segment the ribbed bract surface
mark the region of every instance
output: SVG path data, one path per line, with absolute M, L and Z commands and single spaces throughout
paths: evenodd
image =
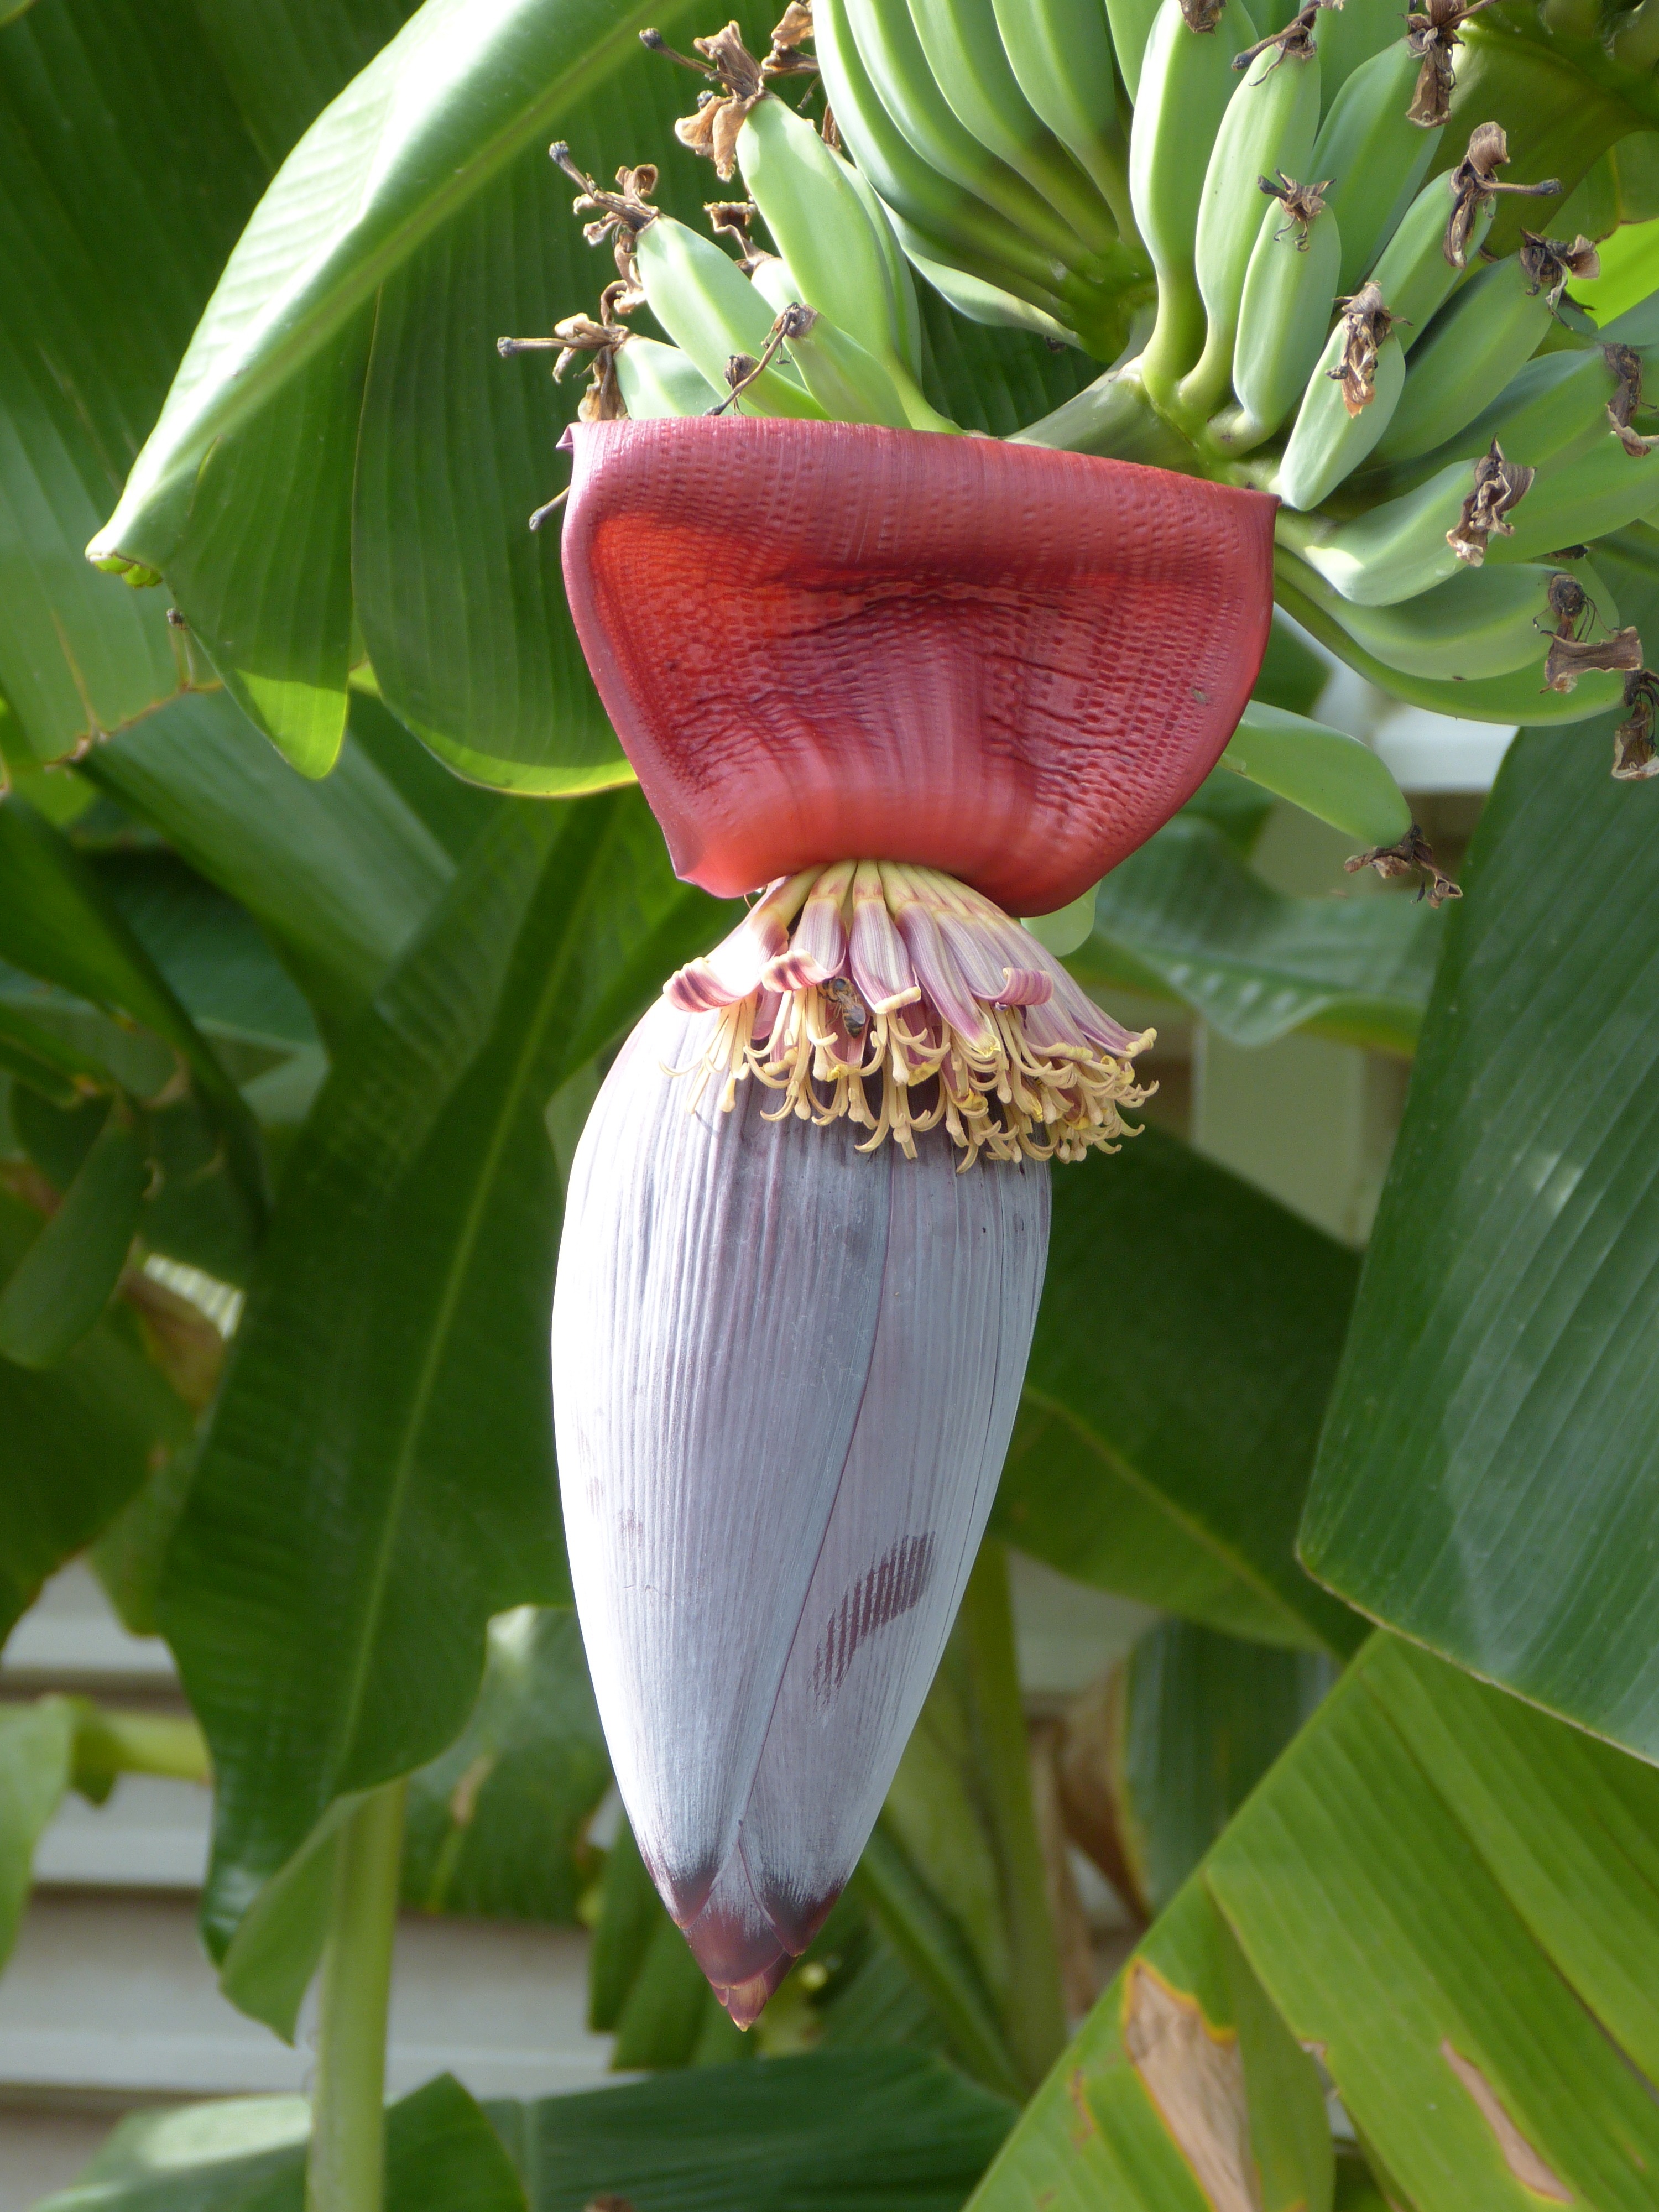
M 662 1070 L 687 1064 L 710 1018 L 658 1006 L 636 1030 L 602 1089 L 573 1166 L 553 1316 L 554 1401 L 564 1513 L 580 1617 L 617 1780 L 645 1861 L 722 1999 L 746 2022 L 814 1932 L 856 1862 L 933 1674 L 993 1498 L 1023 1379 L 1048 1248 L 1048 1170 L 1031 1162 L 956 1166 L 961 1155 L 937 1132 L 908 1160 L 893 1147 L 860 1157 L 848 1125 L 763 1121 L 777 1096 L 747 1082 L 729 1115 L 708 1094 L 687 1114 L 687 1086 Z
M 590 668 L 683 877 L 728 896 L 808 866 L 860 854 L 934 866 L 967 882 L 1017 915 L 1048 913 L 1079 896 L 1162 824 L 1203 781 L 1234 730 L 1261 661 L 1272 615 L 1273 501 L 1265 495 L 1125 463 L 997 441 L 848 424 L 723 418 L 578 424 L 562 551 L 570 603 Z

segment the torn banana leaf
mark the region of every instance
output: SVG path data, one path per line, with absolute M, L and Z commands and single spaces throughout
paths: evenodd
M 1037 2202 L 1110 2203 L 1115 2212 L 1329 2211 L 1335 2168 L 1322 2075 L 1328 2078 L 1387 2200 L 1423 2212 L 1537 2212 L 1540 2203 L 1630 2212 L 1650 2207 L 1659 2153 L 1659 2110 L 1648 2087 L 1659 2059 L 1659 1772 L 1397 1640 L 1376 1636 L 1291 1745 L 1106 1993 L 970 2202 L 970 2212 L 1013 2212 Z

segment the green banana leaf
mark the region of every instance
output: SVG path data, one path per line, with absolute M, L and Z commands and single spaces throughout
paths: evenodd
M 132 816 L 161 835 L 196 872 L 247 910 L 306 996 L 325 1035 L 343 1035 L 428 915 L 454 874 L 454 856 L 415 801 L 379 765 L 383 747 L 349 737 L 334 773 L 325 784 L 310 784 L 294 774 L 227 697 L 178 701 L 93 753 L 79 770 Z M 453 776 L 443 776 L 457 818 L 475 797 Z M 374 726 L 374 702 L 354 703 L 354 729 Z M 418 757 L 398 732 L 396 750 Z
M 240 2097 L 131 2116 L 123 2120 L 74 2185 L 42 2201 L 36 2212 L 301 2212 L 305 2198 L 304 2160 L 311 2114 L 304 2097 Z M 528 2212 L 525 2185 L 484 2111 L 453 2077 L 442 2075 L 387 2108 L 385 2206 L 392 2212 Z
M 403 1887 L 405 1902 L 428 1911 L 568 1923 L 574 1919 L 586 1861 L 590 1874 L 598 1855 L 585 1842 L 586 1826 L 609 1785 L 611 1771 L 574 1613 L 568 1610 L 523 1608 L 501 1615 L 489 1625 L 487 1660 L 479 1698 L 464 1730 L 440 1758 L 411 1776 L 406 1802 Z
M 1014 2107 L 970 2083 L 942 2062 L 919 2053 L 890 2051 L 813 2054 L 695 2074 L 674 2073 L 633 2087 L 485 2106 L 525 2176 L 532 2212 L 580 2212 L 597 2198 L 617 2195 L 645 2212 L 772 2212 L 804 2203 L 826 2212 L 956 2212 L 1006 2134 Z
M 0 1358 L 32 1369 L 56 1366 L 91 1331 L 114 1291 L 138 1226 L 150 1172 L 144 1130 L 123 1101 L 108 1103 L 104 1122 L 79 1170 L 65 1188 L 58 1210 L 45 1224 L 0 1289 Z
M 1273 2212 L 1331 2207 L 1336 2170 L 1316 2057 L 1334 2087 L 1388 2203 L 1432 2212 L 1576 2203 L 1631 2211 L 1650 2202 L 1659 2119 L 1644 2080 L 1659 2052 L 1651 1954 L 1659 1940 L 1659 1778 L 1652 1769 L 1385 1635 L 1376 1638 L 1270 1772 L 1103 1999 L 971 2201 L 979 2212 L 1055 2200 L 1184 2212 L 1236 2203 Z M 1349 2164 L 1341 2203 L 1364 2202 L 1364 2184 Z
M 1119 1840 L 1137 1892 L 1152 1916 L 1167 1906 L 1272 1764 L 1332 1686 L 1336 1670 L 1328 1656 L 1249 1643 L 1192 1623 L 1168 1620 L 1139 1638 L 1123 1663 L 1116 1766 L 1112 1778 Z
M 1344 1336 L 1358 1262 L 1350 1251 L 1172 1138 L 1149 1127 L 1112 1158 L 1097 1156 L 1055 1173 L 1050 1260 L 1023 1401 L 991 1525 L 1007 1541 L 1071 1575 L 1235 1633 L 1280 1644 L 1351 1650 L 1358 1625 L 1301 1573 L 1291 1553 L 1303 1497 Z
M 431 1760 L 459 1735 L 479 1688 L 487 1618 L 514 1605 L 567 1599 L 545 1397 L 545 1334 L 560 1205 L 556 1167 L 542 1116 L 547 1097 L 635 1013 L 671 967 L 720 933 L 722 910 L 672 879 L 644 804 L 632 793 L 575 808 L 508 809 L 477 844 L 425 932 L 349 1036 L 288 1165 L 283 1194 L 191 1495 L 169 1554 L 160 1610 L 219 1777 L 215 1849 L 204 1922 L 219 1956 L 261 1884 L 292 1859 L 331 1803 Z
M 1255 1047 L 1299 1030 L 1407 1055 L 1413 1049 L 1445 927 L 1445 914 L 1406 896 L 1297 896 L 1276 891 L 1249 867 L 1223 827 L 1188 810 L 1106 877 L 1097 895 L 1094 932 L 1066 962 L 1079 981 L 1107 1006 L 1115 988 L 1183 1002 L 1233 1043 Z
M 539 2100 L 475 2102 L 452 2076 L 440 2076 L 388 2108 L 386 2206 L 396 2212 L 580 2212 L 597 2200 L 620 2199 L 646 2212 L 765 2212 L 809 2201 L 817 2212 L 956 2212 L 1006 2134 L 1013 2107 L 970 2086 L 943 2063 L 915 2053 L 817 2055 Z M 301 2212 L 309 2108 L 298 2096 L 231 2099 L 128 2117 L 73 2186 L 43 2201 L 36 2212 Z
M 1313 1571 L 1370 1614 L 1648 1757 L 1659 1757 L 1659 1671 L 1647 1622 L 1647 1559 L 1656 1531 L 1651 1437 L 1658 1405 L 1645 1346 L 1654 1304 L 1650 1257 L 1659 1226 L 1649 1130 L 1659 981 L 1643 949 L 1650 921 L 1659 921 L 1659 790 L 1610 781 L 1606 725 L 1569 733 L 1524 732 L 1509 753 L 1476 836 L 1462 908 L 1454 921 L 1311 1493 L 1301 1548 Z
M 0 958 L 69 993 L 143 1024 L 184 1062 L 200 1106 L 223 1140 L 228 1171 L 252 1230 L 261 1224 L 265 1204 L 263 1162 L 252 1116 L 222 1063 L 90 868 L 61 832 L 21 800 L 13 799 L 0 808 Z
M 132 1316 L 112 1309 L 57 1365 L 37 1370 L 0 1358 L 0 1432 L 5 1436 L 5 1480 L 0 1483 L 0 1638 L 33 1602 L 46 1578 L 90 1541 L 137 1492 L 150 1471 L 188 1442 L 193 1425 L 191 1410 L 145 1354 Z M 40 1231 L 40 1217 L 5 1191 L 0 1191 L 0 1277 L 11 1274 Z
M 9 1956 L 30 1892 L 34 1849 L 70 1783 L 77 1722 L 73 1705 L 65 1698 L 50 1697 L 0 1709 L 0 1966 Z
M 318 1028 L 304 998 L 281 965 L 247 912 L 169 852 L 129 849 L 125 834 L 112 850 L 97 850 L 87 827 L 71 833 L 71 842 L 87 854 L 106 893 L 205 1037 L 287 1053 L 318 1045 Z

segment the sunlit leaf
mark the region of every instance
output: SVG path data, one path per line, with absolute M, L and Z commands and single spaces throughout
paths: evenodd
M 1659 788 L 1610 780 L 1606 726 L 1574 733 L 1524 733 L 1510 752 L 1478 831 L 1432 1005 L 1311 1495 L 1302 1547 L 1314 1571 L 1372 1615 L 1650 1757 L 1659 1757 L 1659 1664 L 1648 1625 L 1650 1553 L 1659 1534 L 1652 1438 L 1659 1411 L 1659 1367 L 1653 1357 L 1659 1210 L 1654 1070 L 1659 1050 L 1659 970 L 1642 949 L 1659 917 Z

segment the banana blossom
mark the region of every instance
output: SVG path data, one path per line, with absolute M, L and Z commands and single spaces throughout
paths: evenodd
M 1182 805 L 1224 747 L 1258 669 L 1271 616 L 1271 501 L 1128 465 L 963 438 L 751 419 L 579 425 L 562 558 L 583 649 L 683 876 L 724 894 L 764 887 L 727 939 L 673 976 L 611 1067 L 570 1175 L 552 1324 L 554 1405 L 563 1507 L 579 1616 L 618 1783 L 645 1863 L 723 2005 L 746 2027 L 817 1930 L 858 1859 L 935 1670 L 988 1514 L 1019 1397 L 1047 1259 L 1049 1160 L 1116 1149 L 1141 1048 L 1008 913 L 1045 913 L 1077 896 Z

